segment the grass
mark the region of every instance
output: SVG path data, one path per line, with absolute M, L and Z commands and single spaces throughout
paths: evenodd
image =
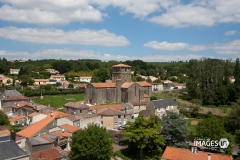
M 37 104 L 39 104 L 46 105 L 46 106 L 50 104 L 50 106 L 56 108 L 60 108 L 64 106 L 64 104 L 68 103 L 69 102 L 75 102 L 84 101 L 84 94 L 77 94 L 75 95 L 65 95 L 49 96 L 43 96 L 43 99 L 38 98 L 40 97 L 34 98 L 32 98 L 32 101 Z
M 153 93 L 153 97 L 154 96 L 158 99 L 173 98 L 178 98 L 180 94 L 179 95 L 179 91 L 163 91 L 165 92 Z
M 195 120 L 199 122 L 203 120 L 203 119 L 189 118 L 188 117 L 187 122 L 188 130 L 189 128 L 188 134 L 192 133 L 195 134 L 196 132 L 196 126 L 198 125 L 191 125 L 191 122 Z

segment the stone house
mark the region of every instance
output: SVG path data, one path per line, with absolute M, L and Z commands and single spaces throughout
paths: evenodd
M 146 107 L 149 102 L 147 101 L 143 101 L 139 102 L 132 102 L 128 104 L 133 107 L 133 114 L 134 118 L 137 118 L 139 116 L 139 112 L 143 111 L 141 110 L 146 110 Z
M 151 96 L 152 92 L 152 88 L 151 84 L 150 84 L 145 81 L 141 82 L 132 82 L 131 79 L 131 66 L 123 64 L 120 64 L 112 66 L 112 80 L 111 82 L 101 83 L 90 83 L 86 86 L 85 95 L 85 103 L 94 104 L 101 104 L 117 102 L 122 102 L 126 103 L 131 102 L 144 100 L 144 94 Z
M 34 85 L 38 86 L 39 85 L 43 85 L 50 84 L 50 80 L 48 79 L 34 79 Z
M 65 81 L 65 76 L 63 75 L 51 75 L 50 79 L 56 80 L 57 82 L 64 81 Z
M 19 74 L 20 69 L 10 69 L 10 74 L 17 75 Z
M 52 148 L 54 147 L 54 143 L 53 142 L 55 141 L 51 140 L 50 140 L 46 138 L 44 138 L 40 136 L 33 136 L 35 137 L 28 138 L 26 141 L 25 150 L 26 148 L 27 153 L 31 153 L 29 154 L 36 152 Z
M 89 109 L 89 106 L 85 104 L 78 102 L 70 102 L 66 103 L 63 107 L 63 111 L 66 113 L 70 114 L 74 115 L 72 114 L 76 114 L 78 115 L 84 113 L 82 114 L 87 114 Z
M 131 118 L 131 115 L 118 110 L 107 108 L 103 108 L 102 110 L 97 113 L 97 114 L 101 116 L 101 122 L 102 126 L 106 128 L 106 129 L 110 129 L 110 130 L 114 129 L 118 129 L 118 127 L 119 127 L 126 124 Z
M 46 114 L 42 114 L 37 112 L 34 112 L 30 114 L 27 116 L 27 124 L 30 125 L 35 123 L 47 117 L 47 115 Z
M 11 85 L 13 81 L 13 79 L 9 77 L 2 75 L 0 75 L 0 83 L 7 85 Z
M 163 90 L 163 84 L 161 83 L 152 83 L 152 91 L 159 91 Z
M 164 115 L 165 115 L 167 111 L 173 111 L 179 113 L 178 106 L 176 99 L 172 98 L 170 98 L 168 99 L 158 100 L 154 100 L 148 103 L 146 107 L 146 110 L 150 110 L 149 111 L 151 115 L 156 115 L 160 118 Z
M 116 109 L 117 110 L 124 111 L 124 109 L 121 104 L 109 104 L 107 105 L 97 105 L 89 106 L 89 114 L 93 114 L 98 113 L 101 109 L 106 108 Z
M 25 116 L 19 115 L 21 116 L 17 116 L 9 119 L 9 121 L 11 125 L 18 124 L 22 124 L 26 123 L 26 119 Z

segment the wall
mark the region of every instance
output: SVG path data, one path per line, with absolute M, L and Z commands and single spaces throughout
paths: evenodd
M 37 114 L 37 115 L 32 117 L 32 121 L 31 124 L 33 124 L 47 117 L 47 115 L 43 114 Z
M 73 122 L 66 118 L 60 118 L 58 119 L 57 120 L 57 126 L 63 125 L 64 124 L 68 124 L 73 126 Z
M 30 154 L 36 152 L 48 149 L 54 147 L 54 144 L 51 143 L 47 144 L 32 146 L 31 144 L 28 139 L 27 141 L 26 139 L 26 152 Z
M 82 129 L 86 127 L 88 127 L 86 126 L 90 123 L 95 123 L 100 125 L 101 127 L 101 116 L 96 116 L 98 117 L 85 118 L 81 118 L 80 121 L 80 128 Z
M 88 109 L 75 108 L 73 107 L 64 106 L 63 112 L 66 113 L 73 115 L 75 111 L 76 116 L 77 115 L 84 113 L 88 113 Z
M 113 129 L 114 125 L 114 121 L 113 117 L 111 117 L 103 116 L 102 119 L 102 123 L 103 121 L 102 126 L 108 129 Z

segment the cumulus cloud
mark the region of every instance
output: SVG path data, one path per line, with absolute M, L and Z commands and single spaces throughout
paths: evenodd
M 77 30 L 65 31 L 57 29 L 46 29 L 26 28 L 7 27 L 3 28 L 0 28 L 0 37 L 7 39 L 15 40 L 19 41 L 36 43 L 53 44 L 75 44 L 90 45 L 107 46 L 111 47 L 116 46 L 125 46 L 129 44 L 129 40 L 123 36 L 108 32 L 107 30 L 99 30 L 81 29 Z
M 237 33 L 237 30 L 233 30 L 225 32 L 226 37 L 227 36 L 234 35 Z
M 220 54 L 227 54 L 236 55 L 240 55 L 240 51 L 239 48 L 240 44 L 240 40 L 235 40 L 230 42 L 224 43 L 219 43 L 209 44 L 191 45 L 187 43 L 180 42 L 176 43 L 170 43 L 165 41 L 163 42 L 152 41 L 148 42 L 143 45 L 144 47 L 148 47 L 157 50 L 185 50 L 198 51 L 207 50 L 211 49 Z
M 63 25 L 72 22 L 97 22 L 102 21 L 105 16 L 111 16 L 104 12 L 108 12 L 108 7 L 114 7 L 121 15 L 129 13 L 132 14 L 134 18 L 139 18 L 155 23 L 166 26 L 180 27 L 197 26 L 212 26 L 221 23 L 240 23 L 240 0 L 234 0 L 229 1 L 223 0 L 199 0 L 189 1 L 188 3 L 178 0 L 105 0 L 33 0 L 23 0 L 19 1 L 15 0 L 0 0 L 3 4 L 0 9 L 0 20 L 4 20 L 14 22 L 38 24 L 39 25 Z
M 189 54 L 160 54 L 150 55 L 146 54 L 146 56 L 130 56 L 132 57 L 125 55 L 117 55 L 106 53 L 100 53 L 89 50 L 82 50 L 62 49 L 47 49 L 43 50 L 34 52 L 22 52 L 10 51 L 0 50 L 0 57 L 3 57 L 9 60 L 14 60 L 17 56 L 19 60 L 20 59 L 26 60 L 30 59 L 32 60 L 47 59 L 63 59 L 67 60 L 74 59 L 72 60 L 81 59 L 98 59 L 104 61 L 115 60 L 119 61 L 134 60 L 141 60 L 151 62 L 174 61 L 181 60 L 183 61 L 193 59 L 199 59 L 206 56 L 201 55 Z M 212 58 L 214 57 L 210 57 L 208 58 Z
M 33 0 L 35 1 L 27 0 L 18 1 L 14 0 L 0 0 L 0 2 L 5 4 L 1 6 L 0 11 L 0 20 L 12 21 L 13 22 L 26 23 L 42 25 L 62 25 L 67 24 L 73 21 L 80 22 L 98 22 L 102 20 L 105 15 L 88 3 L 87 0 L 76 1 L 74 0 L 50 0 L 52 1 L 44 0 Z

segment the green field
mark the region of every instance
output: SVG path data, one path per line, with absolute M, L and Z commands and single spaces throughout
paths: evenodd
M 59 108 L 63 107 L 63 105 L 69 102 L 75 102 L 84 101 L 84 94 L 78 94 L 74 95 L 65 95 L 49 96 L 43 96 L 43 99 L 40 99 L 40 97 L 34 98 L 32 98 L 32 101 L 37 104 L 39 104 L 46 105 L 46 106 L 50 104 L 50 106 L 55 108 Z
M 196 126 L 198 125 L 191 125 L 191 122 L 194 121 L 198 121 L 198 122 L 202 121 L 202 119 L 190 118 L 187 119 L 187 123 L 188 129 L 189 129 L 188 134 L 192 133 L 195 134 L 196 132 Z

